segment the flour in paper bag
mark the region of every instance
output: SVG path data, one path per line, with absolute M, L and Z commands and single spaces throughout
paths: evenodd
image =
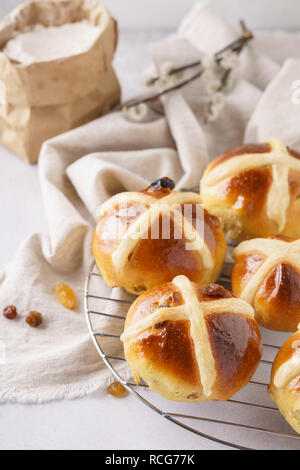
M 99 26 L 94 26 L 86 20 L 82 20 L 74 23 L 69 23 L 59 26 L 52 26 L 48 27 L 38 24 L 28 27 L 23 32 L 19 32 L 11 39 L 6 44 L 3 51 L 9 58 L 17 61 L 23 64 L 56 60 L 82 53 L 89 49 L 99 36 L 101 31 Z

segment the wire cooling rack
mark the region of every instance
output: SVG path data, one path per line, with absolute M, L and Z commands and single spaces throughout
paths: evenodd
M 110 289 L 104 282 L 94 262 L 86 279 L 84 298 L 86 318 L 92 340 L 100 356 L 113 376 L 133 395 L 154 411 L 170 421 L 200 436 L 228 447 L 243 450 L 275 449 L 290 450 L 300 449 L 300 436 L 294 433 L 268 396 L 267 389 L 272 363 L 279 347 L 289 335 L 263 330 L 264 348 L 264 355 L 254 376 L 247 386 L 226 402 L 181 403 L 168 401 L 149 389 L 145 383 L 135 384 L 125 360 L 120 335 L 123 331 L 126 314 L 129 307 L 135 297 L 120 289 Z M 218 282 L 226 288 L 230 288 L 230 280 L 228 275 L 222 275 Z

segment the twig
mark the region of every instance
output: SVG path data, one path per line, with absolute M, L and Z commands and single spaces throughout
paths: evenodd
M 244 21 L 240 19 L 240 24 L 243 32 L 242 36 L 237 40 L 232 42 L 231 44 L 220 51 L 215 55 L 216 59 L 218 60 L 217 56 L 219 56 L 227 50 L 234 52 L 239 55 L 241 52 L 245 44 L 254 37 L 251 31 L 248 30 Z M 216 91 L 221 93 L 225 88 L 228 82 L 232 69 L 229 68 L 225 70 L 223 74 L 221 79 L 221 83 L 219 87 Z M 205 125 L 208 121 L 208 118 L 212 109 L 213 104 L 211 100 L 206 109 L 204 120 Z
M 179 83 L 156 94 L 143 99 L 136 100 L 133 102 L 128 102 L 128 103 L 121 106 L 122 110 L 126 111 L 127 110 L 131 107 L 136 106 L 142 103 L 146 103 L 157 100 L 166 94 L 172 91 L 179 89 L 200 77 L 203 72 L 203 68 L 202 70 L 193 75 L 189 78 Z
M 132 107 L 138 106 L 143 103 L 148 103 L 159 99 L 166 94 L 179 89 L 187 85 L 193 81 L 201 77 L 204 70 L 203 66 L 200 70 L 189 78 L 180 82 L 173 86 L 165 89 L 153 95 L 148 96 L 138 99 L 132 99 L 120 105 L 117 109 L 121 109 L 126 111 Z M 241 52 L 246 43 L 254 37 L 251 31 L 247 27 L 244 21 L 242 19 L 240 23 L 242 30 L 242 35 L 237 39 L 214 54 L 217 63 L 222 61 L 222 55 L 225 51 L 229 50 L 238 54 Z M 170 71 L 170 75 L 176 74 L 183 71 L 197 67 L 202 66 L 201 60 L 192 63 L 175 68 Z M 155 84 L 161 77 L 157 76 L 152 79 L 151 83 Z M 226 73 L 226 84 L 228 79 L 229 73 Z

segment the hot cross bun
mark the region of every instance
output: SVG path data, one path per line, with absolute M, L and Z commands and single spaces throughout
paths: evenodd
M 276 403 L 280 411 L 291 426 L 300 434 L 300 330 L 298 330 L 284 343 L 276 357 L 272 368 L 271 381 L 269 387 L 269 393 L 274 402 Z
M 232 253 L 235 262 L 232 272 L 232 287 L 234 294 L 245 300 L 254 307 L 256 318 L 259 324 L 269 329 L 283 331 L 296 331 L 300 318 L 300 240 L 290 238 L 283 235 L 245 241 L 238 245 Z
M 170 282 L 177 274 L 184 274 L 194 281 L 208 283 L 215 281 L 220 274 L 226 253 L 226 240 L 219 221 L 216 217 L 211 215 L 204 209 L 199 194 L 191 192 L 179 192 L 174 190 L 174 183 L 168 178 L 161 178 L 142 191 L 122 193 L 113 197 L 103 204 L 100 218 L 94 235 L 93 250 L 97 264 L 107 284 L 112 287 L 120 286 L 133 293 L 139 293 L 165 282 Z
M 206 170 L 201 182 L 201 197 L 206 209 L 213 214 L 219 217 L 225 231 L 233 240 L 240 241 L 251 238 L 268 236 L 276 233 L 298 238 L 300 237 L 300 154 L 287 147 L 278 139 L 274 139 L 262 144 L 247 144 L 231 149 L 212 162 Z
M 121 339 L 124 344 L 125 356 L 137 383 L 142 379 L 155 391 L 170 400 L 185 401 L 226 400 L 249 382 L 262 355 L 262 344 L 261 335 L 251 306 L 219 285 L 213 284 L 203 287 L 182 275 L 174 278 L 173 281 L 150 290 L 138 297 L 129 310 Z

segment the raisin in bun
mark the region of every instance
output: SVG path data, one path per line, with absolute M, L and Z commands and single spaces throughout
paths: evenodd
M 232 287 L 233 293 L 254 306 L 256 319 L 260 325 L 271 330 L 286 331 L 296 331 L 300 318 L 300 240 L 293 239 L 283 236 L 274 236 L 267 238 L 245 241 L 238 245 L 232 253 L 235 262 L 232 272 Z
M 206 170 L 201 182 L 201 195 L 204 206 L 210 212 L 220 218 L 223 227 L 231 239 L 238 241 L 251 238 L 268 236 L 276 233 L 298 238 L 300 237 L 300 154 L 288 148 L 278 139 L 274 139 L 262 144 L 247 144 L 229 150 L 211 163 Z
M 298 330 L 283 344 L 276 357 L 272 368 L 271 381 L 269 387 L 269 394 L 278 407 L 280 411 L 290 425 L 294 428 L 296 432 L 300 434 L 300 331 Z
M 171 281 L 175 275 L 182 274 L 187 275 L 191 280 L 206 283 L 214 282 L 221 272 L 226 252 L 226 240 L 218 219 L 207 212 L 200 203 L 200 197 L 197 193 L 175 191 L 173 181 L 168 178 L 161 178 L 142 191 L 121 193 L 116 195 L 103 204 L 100 219 L 96 228 L 93 245 L 93 252 L 98 266 L 107 284 L 112 287 L 120 286 L 133 293 L 139 293 L 165 282 Z
M 203 287 L 182 275 L 174 278 L 172 282 L 160 286 L 148 291 L 137 298 L 130 308 L 126 320 L 124 332 L 121 338 L 124 344 L 125 357 L 138 384 L 142 377 L 151 389 L 168 399 L 178 401 L 226 400 L 249 382 L 261 358 L 262 348 L 261 335 L 251 306 L 242 300 L 235 297 L 228 291 L 219 285 L 213 284 Z

